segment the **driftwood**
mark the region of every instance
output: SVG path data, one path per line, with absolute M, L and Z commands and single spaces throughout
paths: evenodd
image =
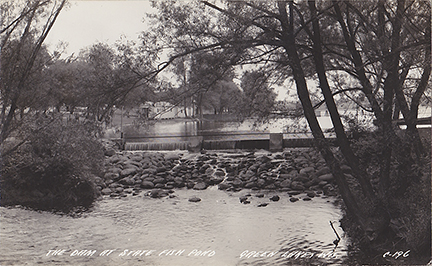
M 332 242 L 334 243 L 336 247 L 335 248 L 337 247 L 339 242 L 340 242 L 341 239 L 338 234 L 333 225 L 333 222 L 331 221 L 329 221 L 332 228 L 337 237 L 337 239 Z

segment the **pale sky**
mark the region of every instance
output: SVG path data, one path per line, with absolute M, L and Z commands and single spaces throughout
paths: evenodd
M 68 47 L 65 53 L 67 57 L 74 52 L 76 56 L 82 48 L 86 47 L 98 42 L 103 42 L 111 45 L 123 35 L 130 40 L 136 40 L 141 31 L 145 30 L 145 25 L 142 19 L 152 10 L 150 1 L 146 0 L 132 1 L 128 0 L 116 1 L 92 1 L 83 0 L 79 1 L 70 1 L 71 5 L 62 11 L 48 36 L 46 42 L 52 52 L 60 41 L 68 43 Z

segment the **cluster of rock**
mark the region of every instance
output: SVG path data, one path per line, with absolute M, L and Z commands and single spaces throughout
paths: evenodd
M 98 179 L 97 183 L 102 194 L 114 197 L 124 197 L 128 195 L 137 195 L 143 190 L 148 191 L 148 195 L 155 198 L 170 196 L 174 189 L 184 187 L 197 190 L 203 190 L 210 186 L 217 185 L 220 190 L 233 191 L 239 191 L 243 189 L 260 190 L 270 190 L 285 191 L 293 196 L 304 192 L 309 196 L 302 199 L 309 200 L 317 194 L 335 195 L 335 187 L 333 183 L 333 177 L 320 154 L 312 149 L 294 149 L 280 153 L 267 153 L 263 152 L 249 153 L 212 153 L 182 154 L 170 152 L 119 152 L 107 155 L 106 164 L 106 172 L 103 178 Z M 345 166 L 343 168 L 347 173 L 351 170 Z M 297 197 L 292 197 L 290 201 L 296 201 Z

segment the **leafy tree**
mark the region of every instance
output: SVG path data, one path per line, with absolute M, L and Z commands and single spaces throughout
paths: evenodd
M 204 102 L 204 106 L 208 109 L 213 109 L 215 114 L 231 113 L 232 114 L 239 113 L 241 108 L 239 105 L 242 100 L 242 93 L 234 82 L 230 81 L 221 80 L 216 83 L 214 87 L 205 94 Z
M 1 5 L 1 26 L 0 30 L 1 34 L 1 57 L 2 61 L 1 74 L 2 79 L 1 86 L 1 107 L 0 118 L 1 122 L 0 129 L 0 144 L 6 140 L 13 130 L 17 112 L 21 110 L 21 114 L 24 114 L 23 108 L 28 107 L 29 92 L 32 87 L 38 76 L 38 72 L 43 71 L 46 55 L 44 51 L 43 43 L 61 11 L 66 4 L 66 0 L 58 1 L 53 0 L 49 1 L 36 0 L 34 1 L 3 1 Z
M 36 110 L 46 110 L 48 107 L 48 103 L 44 100 L 48 95 L 47 87 L 48 83 L 46 77 L 46 72 L 44 71 L 51 63 L 51 56 L 43 46 L 40 50 L 34 61 L 32 69 L 28 74 L 25 82 L 22 83 L 22 89 L 20 90 L 19 97 L 15 100 L 16 110 L 19 115 L 16 119 L 19 119 L 23 117 L 25 111 L 29 109 Z M 16 40 L 9 41 L 2 49 L 1 57 L 2 63 L 1 76 L 4 83 L 2 94 L 5 95 L 5 100 L 9 93 L 8 88 L 19 85 L 17 84 L 17 76 L 27 63 L 27 59 L 30 57 L 35 45 L 33 38 L 29 38 L 25 43 L 20 43 Z M 18 49 L 20 50 L 18 55 L 16 54 Z
M 150 91 L 152 80 L 147 72 L 151 68 L 143 64 L 141 57 L 135 58 L 135 54 L 128 45 L 121 46 L 116 50 L 102 43 L 98 43 L 81 52 L 78 61 L 86 68 L 86 73 L 82 73 L 81 87 L 84 91 L 85 98 L 80 104 L 87 107 L 88 115 L 97 121 L 102 122 L 109 120 L 115 106 L 135 105 L 149 98 L 146 94 Z
M 221 96 L 223 82 L 227 82 L 232 81 L 234 74 L 232 66 L 225 63 L 225 55 L 220 53 L 212 53 L 196 53 L 191 56 L 190 73 L 189 80 L 187 84 L 188 88 L 188 94 L 193 97 L 193 101 L 196 108 L 196 115 L 202 116 L 203 112 L 202 110 L 203 106 L 212 107 L 216 106 L 220 109 L 220 105 L 213 101 L 219 101 Z M 218 100 L 216 95 L 220 95 Z
M 241 82 L 241 87 L 243 90 L 243 101 L 242 105 L 243 113 L 248 116 L 267 117 L 270 115 L 273 110 L 275 104 L 275 100 L 277 96 L 275 92 L 268 86 L 268 78 L 263 72 L 255 71 L 246 71 L 243 75 Z
M 65 124 L 60 114 L 51 117 L 40 114 L 27 116 L 28 121 L 20 127 L 18 138 L 22 135 L 26 140 L 24 144 L 19 146 L 14 152 L 2 157 L 1 178 L 2 206 L 20 205 L 49 211 L 54 210 L 67 213 L 76 207 L 81 206 L 86 208 L 90 207 L 98 195 L 95 182 L 97 176 L 102 175 L 103 154 L 101 145 L 91 133 L 92 129 L 88 128 L 88 124 L 73 120 Z M 10 146 L 7 141 L 4 146 Z M 6 147 L 9 152 L 10 147 Z
M 232 113 L 238 106 L 241 96 L 241 92 L 232 80 L 235 75 L 231 66 L 225 67 L 221 58 L 223 55 L 215 53 L 209 53 L 207 54 L 196 54 L 189 57 L 179 58 L 172 62 L 173 67 L 171 68 L 177 78 L 178 85 L 172 85 L 170 92 L 164 97 L 168 99 L 175 105 L 184 105 L 186 115 L 187 113 L 186 107 L 191 107 L 194 103 L 196 107 L 196 114 L 200 116 L 202 107 L 208 110 L 213 110 L 215 114 L 220 114 L 224 112 L 228 112 Z
M 54 106 L 59 111 L 62 106 L 65 106 L 68 112 L 73 113 L 75 108 L 79 106 L 84 106 L 84 99 L 86 99 L 85 91 L 82 89 L 83 87 L 82 77 L 86 76 L 89 71 L 89 65 L 72 58 L 62 60 L 57 60 L 46 69 L 47 74 L 49 93 L 47 99 L 50 106 Z
M 175 60 L 172 64 L 171 71 L 175 74 L 174 76 L 178 85 L 172 87 L 177 87 L 173 90 L 173 94 L 169 98 L 175 101 L 172 103 L 175 105 L 183 106 L 184 110 L 183 110 L 186 118 L 194 114 L 188 112 L 188 108 L 192 108 L 193 96 L 191 92 L 190 94 L 189 86 L 188 82 L 191 74 L 190 71 L 190 57 L 186 58 L 187 57 L 182 57 Z
M 54 73 L 53 65 L 59 54 L 50 55 L 43 43 L 60 13 L 66 4 L 66 0 L 34 0 L 30 1 L 4 1 L 0 3 L 1 61 L 0 78 L 1 103 L 0 120 L 0 144 L 2 152 L 1 168 L 1 203 L 5 206 L 17 204 L 38 209 L 68 211 L 77 206 L 89 207 L 98 195 L 94 182 L 94 175 L 99 174 L 103 154 L 100 143 L 94 139 L 93 131 L 76 121 L 65 123 L 60 115 L 45 113 L 49 108 L 65 101 L 52 82 L 57 81 L 55 85 L 69 84 L 68 75 L 58 75 L 61 69 Z

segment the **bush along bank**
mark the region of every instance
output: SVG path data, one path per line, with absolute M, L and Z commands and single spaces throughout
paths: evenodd
M 101 175 L 104 160 L 103 145 L 94 137 L 92 126 L 75 121 L 64 122 L 61 117 L 49 117 L 41 115 L 32 118 L 19 129 L 23 136 L 17 135 L 15 139 L 2 143 L 2 157 L 0 161 L 0 180 L 1 206 L 21 206 L 38 210 L 51 211 L 71 214 L 90 208 L 97 197 L 99 192 L 96 188 L 94 181 L 95 177 Z
M 156 198 L 169 196 L 175 188 L 185 188 L 199 190 L 203 190 L 211 186 L 218 186 L 218 189 L 228 191 L 239 191 L 243 189 L 260 190 L 275 190 L 289 193 L 292 197 L 290 201 L 294 202 L 300 199 L 296 196 L 305 192 L 308 197 L 302 197 L 303 200 L 309 200 L 321 194 L 332 196 L 337 195 L 333 177 L 321 156 L 314 149 L 295 149 L 279 153 L 255 152 L 222 153 L 206 152 L 199 154 L 159 152 L 129 152 L 107 153 L 104 177 L 97 180 L 98 187 L 103 195 L 114 197 L 122 197 L 138 195 L 143 189 L 150 196 Z M 349 176 L 350 169 L 347 165 L 342 167 Z M 247 200 L 241 202 L 247 204 Z

